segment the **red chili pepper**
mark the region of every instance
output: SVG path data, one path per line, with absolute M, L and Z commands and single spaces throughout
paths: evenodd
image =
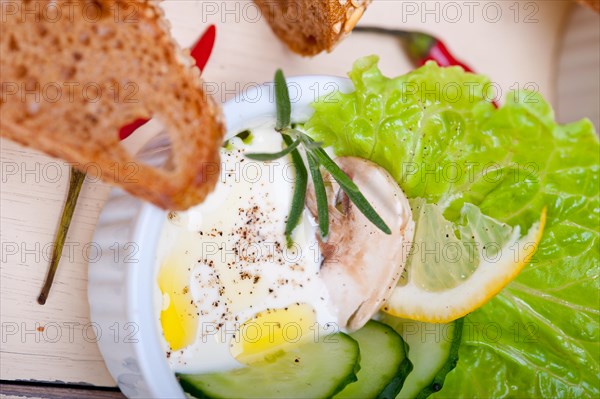
M 427 56 L 423 61 L 421 65 L 425 64 L 427 61 L 431 60 L 436 61 L 438 65 L 445 66 L 459 66 L 463 68 L 466 72 L 474 72 L 469 66 L 458 60 L 451 54 L 444 43 L 440 40 L 436 40 L 435 44 L 431 47 Z
M 406 36 L 406 41 L 408 53 L 414 63 L 420 66 L 424 65 L 427 61 L 434 60 L 439 66 L 460 66 L 467 72 L 473 72 L 472 68 L 454 57 L 454 56 L 448 49 L 444 42 L 426 33 L 418 32 L 409 32 Z
M 446 67 L 451 66 L 460 66 L 467 72 L 474 73 L 473 69 L 463 62 L 454 57 L 443 41 L 429 34 L 423 32 L 409 31 L 368 26 L 357 26 L 354 30 L 360 32 L 380 33 L 385 34 L 392 35 L 401 39 L 406 46 L 406 50 L 411 60 L 415 66 L 421 66 L 430 60 L 434 61 L 440 66 Z M 493 105 L 498 109 L 498 104 L 492 100 Z
M 455 58 L 442 41 L 431 35 L 423 32 L 408 31 L 369 26 L 357 26 L 353 31 L 361 32 L 378 33 L 391 35 L 402 39 L 406 46 L 407 52 L 413 63 L 417 66 L 421 66 L 430 60 L 436 61 L 441 66 L 461 66 L 466 72 L 473 72 L 470 67 Z
M 191 56 L 195 59 L 197 67 L 202 71 L 203 71 L 209 59 L 213 49 L 216 37 L 216 29 L 215 25 L 210 25 L 204 33 L 198 40 L 192 48 L 191 52 Z
M 210 25 L 201 37 L 200 37 L 191 50 L 191 56 L 195 59 L 197 67 L 202 71 L 203 71 L 209 59 L 213 49 L 216 36 L 216 28 L 214 25 Z M 148 122 L 148 119 L 138 119 L 121 128 L 119 132 L 119 137 L 121 141 L 129 136 L 137 129 Z

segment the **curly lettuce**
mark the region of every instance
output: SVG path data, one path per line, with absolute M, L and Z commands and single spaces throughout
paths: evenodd
M 435 397 L 596 397 L 600 396 L 600 282 L 600 145 L 593 126 L 587 119 L 562 126 L 556 122 L 552 109 L 539 93 L 519 91 L 509 93 L 503 106 L 497 109 L 490 103 L 493 87 L 486 77 L 468 73 L 457 67 L 441 68 L 432 62 L 408 74 L 394 78 L 383 77 L 377 65 L 378 57 L 358 59 L 349 75 L 356 89 L 351 94 L 338 93 L 314 104 L 315 113 L 304 126 L 308 133 L 334 150 L 337 155 L 352 155 L 372 160 L 388 170 L 410 198 L 423 198 L 442 207 L 445 218 L 457 222 L 464 202 L 478 206 L 484 214 L 511 225 L 527 229 L 547 206 L 548 217 L 545 232 L 535 257 L 518 278 L 486 305 L 466 317 L 459 362 Z

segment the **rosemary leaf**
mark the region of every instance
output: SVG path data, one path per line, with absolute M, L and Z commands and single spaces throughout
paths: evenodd
M 291 152 L 292 162 L 295 168 L 296 176 L 293 197 L 290 211 L 286 225 L 285 233 L 287 240 L 288 247 L 292 245 L 291 235 L 294 229 L 298 224 L 304 210 L 306 190 L 307 188 L 308 174 L 301 156 L 297 149 L 295 149 Z M 282 136 L 288 147 L 292 145 L 292 141 L 290 137 L 286 135 Z
M 329 228 L 329 218 L 327 196 L 318 161 L 309 151 L 307 154 L 309 168 L 314 186 L 317 206 L 319 227 L 320 228 L 321 236 L 324 240 L 328 236 Z
M 275 129 L 279 131 L 289 126 L 291 119 L 291 104 L 287 84 L 283 73 L 281 69 L 277 69 L 275 76 L 274 86 L 275 84 L 275 96 L 277 112 L 277 120 Z
M 270 161 L 278 159 L 283 157 L 289 154 L 301 144 L 301 140 L 296 140 L 290 145 L 285 148 L 281 151 L 276 153 L 249 153 L 245 154 L 246 157 L 253 160 L 262 161 Z
M 274 81 L 277 113 L 277 119 L 275 130 L 280 132 L 288 147 L 279 153 L 273 154 L 249 154 L 251 159 L 273 160 L 291 153 L 292 161 L 296 171 L 296 182 L 293 195 L 292 203 L 285 230 L 288 247 L 292 245 L 291 234 L 298 223 L 304 208 L 308 177 L 306 167 L 297 147 L 302 143 L 306 152 L 309 163 L 310 172 L 315 186 L 320 230 L 323 237 L 327 236 L 329 229 L 328 211 L 325 188 L 320 170 L 320 165 L 324 167 L 333 177 L 355 205 L 374 225 L 387 234 L 392 234 L 389 228 L 361 193 L 356 185 L 337 165 L 321 147 L 320 143 L 315 142 L 311 137 L 293 128 L 289 128 L 291 120 L 291 105 L 288 88 L 283 72 L 280 68 L 276 72 Z
M 348 191 L 359 193 L 359 189 L 356 185 L 339 167 L 329 156 L 322 148 L 317 148 L 310 151 L 318 160 L 321 165 L 331 174 L 344 190 L 345 192 Z
M 387 225 L 372 207 L 370 204 L 360 191 L 347 191 L 333 173 L 332 175 L 340 185 L 340 186 L 348 196 L 349 198 L 365 216 L 371 222 L 382 231 L 386 234 L 391 234 L 391 230 Z
M 391 230 L 370 204 L 359 190 L 355 183 L 347 176 L 322 148 L 318 148 L 313 150 L 309 150 L 319 161 L 338 183 L 343 191 L 347 194 L 349 198 L 365 216 L 370 221 L 383 232 L 387 234 L 391 234 Z M 305 139 L 314 142 L 309 136 Z
M 306 142 L 304 143 L 304 147 L 307 149 L 314 149 L 321 148 L 323 144 L 324 143 L 320 142 L 310 141 L 311 142 Z
M 44 285 L 38 298 L 38 303 L 44 305 L 47 299 L 58 267 L 67 233 L 69 229 L 81 188 L 85 179 L 86 174 L 72 167 L 70 173 L 70 183 L 66 201 L 62 213 L 53 248 L 50 266 L 48 272 Z

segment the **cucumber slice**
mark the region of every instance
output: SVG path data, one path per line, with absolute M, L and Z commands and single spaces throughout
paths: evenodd
M 380 398 L 394 399 L 400 391 L 405 380 L 412 369 L 412 365 L 408 358 L 405 344 L 401 336 L 390 327 L 377 321 L 371 320 L 362 328 L 350 335 L 359 343 L 361 355 L 361 368 L 357 375 L 358 381 L 348 385 L 334 398 L 339 399 L 357 399 Z
M 185 392 L 199 399 L 210 398 L 219 399 L 266 398 L 330 398 L 340 391 L 348 384 L 357 380 L 356 373 L 358 372 L 360 355 L 358 343 L 344 332 L 322 337 L 316 342 L 311 341 L 290 346 L 268 355 L 247 367 L 225 372 L 194 375 L 188 374 L 177 374 L 179 381 Z
M 463 318 L 447 324 L 434 324 L 396 318 L 388 315 L 383 315 L 382 321 L 394 328 L 405 340 L 409 348 L 408 357 L 414 366 L 412 373 L 408 376 L 402 389 L 396 398 L 414 398 L 423 399 L 442 388 L 447 373 L 454 369 L 458 360 L 458 350 L 460 345 L 462 334 Z

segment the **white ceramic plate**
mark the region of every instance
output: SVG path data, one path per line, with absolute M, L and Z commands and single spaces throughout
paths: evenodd
M 100 246 L 102 256 L 98 261 L 90 263 L 88 293 L 92 322 L 97 324 L 97 331 L 103 332 L 98 338 L 99 347 L 110 372 L 124 394 L 131 398 L 186 398 L 167 362 L 161 343 L 161 330 L 154 306 L 157 288 L 156 273 L 156 249 L 166 212 L 133 197 L 120 190 L 114 189 L 100 216 L 93 240 Z M 228 128 L 227 138 L 268 118 L 276 119 L 273 84 L 256 86 L 224 104 L 223 110 Z M 344 78 L 321 76 L 306 76 L 287 79 L 292 105 L 292 120 L 296 122 L 305 121 L 312 113 L 310 104 L 319 97 L 338 90 L 345 92 L 352 90 L 351 82 Z M 168 154 L 168 141 L 163 133 L 148 142 L 139 155 L 140 160 L 155 164 L 160 163 Z

